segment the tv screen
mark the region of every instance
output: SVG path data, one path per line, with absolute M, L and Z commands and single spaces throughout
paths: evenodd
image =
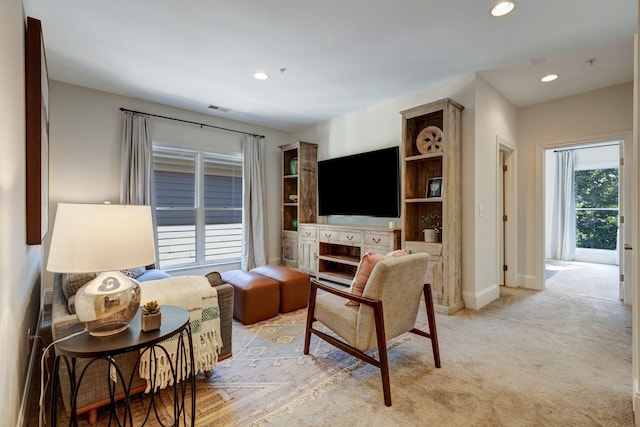
M 400 195 L 399 148 L 398 146 L 326 160 L 318 161 L 318 189 L 319 215 L 323 216 L 332 215 L 343 215 L 385 217 L 400 217 Z

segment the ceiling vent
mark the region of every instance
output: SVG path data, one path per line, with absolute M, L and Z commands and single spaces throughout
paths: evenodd
M 212 104 L 208 106 L 208 108 L 216 111 L 223 112 L 228 112 L 231 110 L 228 108 L 222 107 L 215 105 Z

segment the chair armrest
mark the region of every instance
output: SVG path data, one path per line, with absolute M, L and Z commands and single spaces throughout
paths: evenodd
M 211 286 L 216 289 L 218 294 L 218 301 L 220 312 L 220 324 L 223 346 L 219 353 L 219 356 L 226 356 L 232 354 L 232 336 L 233 314 L 233 299 L 234 289 L 232 285 L 228 284 L 220 284 L 222 285 Z
M 380 301 L 355 295 L 349 292 L 337 289 L 333 287 L 323 284 L 319 282 L 312 278 L 311 283 L 312 288 L 320 289 L 333 294 L 340 297 L 351 300 L 366 304 L 370 306 L 374 306 L 380 303 Z M 310 294 L 314 295 L 317 293 L 313 292 Z

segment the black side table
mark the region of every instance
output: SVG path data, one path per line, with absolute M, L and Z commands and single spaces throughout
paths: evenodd
M 51 426 L 57 426 L 57 411 L 56 392 L 58 385 L 58 373 L 61 360 L 67 365 L 71 390 L 71 412 L 69 425 L 78 426 L 76 402 L 78 394 L 81 390 L 81 384 L 84 373 L 96 360 L 104 360 L 108 362 L 107 377 L 110 372 L 115 372 L 125 394 L 125 408 L 122 423 L 118 417 L 114 398 L 116 384 L 110 381 L 110 422 L 114 419 L 118 425 L 133 425 L 133 418 L 130 406 L 130 393 L 133 376 L 127 382 L 112 356 L 131 351 L 138 350 L 140 354 L 137 359 L 134 373 L 138 368 L 143 353 L 154 359 L 156 353 L 165 354 L 170 359 L 168 352 L 161 342 L 177 334 L 177 350 L 175 367 L 171 362 L 171 372 L 173 377 L 174 415 L 174 426 L 180 426 L 180 418 L 187 426 L 187 416 L 184 403 L 187 388 L 186 381 L 180 381 L 180 374 L 188 363 L 190 367 L 191 405 L 191 426 L 195 426 L 195 368 L 193 352 L 192 332 L 190 327 L 188 311 L 180 307 L 163 305 L 161 309 L 162 315 L 162 324 L 160 330 L 141 332 L 140 309 L 126 330 L 109 336 L 93 336 L 86 332 L 55 344 L 56 356 L 54 364 L 51 400 Z M 142 426 L 149 419 L 152 409 L 158 422 L 163 425 L 159 417 L 154 397 L 155 381 L 155 363 L 149 363 L 149 376 L 151 383 L 150 401 Z M 79 358 L 94 359 L 81 371 L 79 379 L 76 375 L 76 361 Z M 79 324 L 62 333 L 61 339 L 83 330 L 82 326 Z M 184 340 L 185 334 L 188 339 L 188 344 Z

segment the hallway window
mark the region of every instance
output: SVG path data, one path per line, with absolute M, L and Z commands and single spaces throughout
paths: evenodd
M 242 156 L 231 156 L 206 152 L 164 147 L 153 145 L 153 155 L 155 208 L 158 243 L 158 259 L 160 268 L 173 268 L 187 266 L 194 266 L 236 261 L 240 260 L 242 232 Z
M 618 168 L 610 168 L 606 169 L 575 170 L 576 227 L 576 247 L 585 248 L 615 250 L 617 242 L 618 218 Z

